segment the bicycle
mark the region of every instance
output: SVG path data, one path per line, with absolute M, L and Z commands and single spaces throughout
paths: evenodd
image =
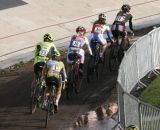
M 51 117 L 54 113 L 54 103 L 55 105 L 54 99 L 56 94 L 56 90 L 57 82 L 53 81 L 52 80 L 52 85 L 47 88 L 49 88 L 48 93 L 47 100 L 46 98 L 47 102 L 46 100 L 47 104 L 46 107 L 43 109 L 41 109 L 46 111 L 45 125 L 45 128 L 47 128 L 50 118 L 50 115 Z M 65 81 L 62 81 L 61 84 L 62 89 L 65 88 Z
M 49 120 L 50 120 L 50 115 L 54 114 L 53 113 L 54 107 L 54 101 L 53 101 L 55 94 L 55 88 L 57 84 L 57 83 L 53 81 L 53 85 L 50 87 L 49 88 L 49 95 L 47 97 L 47 106 L 45 110 L 46 110 L 46 115 L 45 124 L 45 128 L 47 128 Z
M 130 46 L 130 42 L 128 34 L 127 36 L 127 31 L 126 34 L 126 38 L 123 38 L 120 34 L 120 32 L 115 43 L 111 44 L 110 48 L 109 59 L 109 69 L 110 71 L 117 70 L 118 70 L 118 68 L 124 56 L 125 51 L 127 51 Z M 132 33 L 130 33 L 131 34 L 131 38 L 133 38 L 134 34 Z M 128 33 L 129 35 L 129 31 Z
M 99 70 L 100 66 L 99 68 L 100 64 L 99 65 L 100 61 L 100 53 L 102 50 L 102 46 L 97 42 L 99 41 L 94 40 L 90 42 L 93 42 L 91 43 L 95 45 L 95 48 L 91 51 L 93 52 L 93 56 L 90 56 L 88 61 L 87 70 L 87 80 L 89 84 L 90 80 L 90 76 L 94 74 L 95 74 L 97 79 L 99 79 Z M 105 67 L 105 52 L 103 55 L 103 61 L 101 62 L 102 64 L 101 70 L 100 72 L 102 72 L 104 67 Z
M 80 89 L 80 81 L 82 76 L 80 70 L 79 72 L 80 59 L 76 53 L 74 53 L 73 58 L 74 56 L 73 60 L 74 59 L 72 64 L 71 65 L 71 70 L 68 75 L 68 79 L 66 91 L 67 99 L 71 99 L 70 98 L 73 94 L 74 91 L 76 94 L 77 95 L 79 93 Z
M 35 112 L 37 108 L 37 106 L 40 107 L 42 101 L 43 95 L 42 97 L 45 87 L 45 83 L 44 78 L 42 81 L 41 76 L 41 72 L 39 72 L 39 73 L 36 85 L 33 95 L 31 96 L 30 105 L 30 112 L 31 114 L 35 113 Z M 40 67 L 43 68 L 43 66 Z

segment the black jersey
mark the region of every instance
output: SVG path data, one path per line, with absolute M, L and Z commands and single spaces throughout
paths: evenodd
M 119 11 L 115 19 L 114 24 L 120 24 L 125 25 L 125 23 L 132 19 L 132 15 L 131 14 L 127 12 Z

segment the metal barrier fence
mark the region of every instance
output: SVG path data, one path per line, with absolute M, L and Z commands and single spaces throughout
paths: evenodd
M 144 103 L 140 101 L 135 97 L 130 94 L 130 93 L 133 89 L 137 83 L 143 84 L 140 79 L 141 79 L 147 74 L 152 71 L 155 71 L 156 68 L 160 66 L 160 28 L 157 28 L 152 31 L 135 42 L 127 52 L 126 52 L 119 69 L 119 72 L 117 80 L 118 82 L 117 86 L 118 90 L 119 115 L 119 119 L 120 123 L 123 128 L 128 125 L 132 124 L 136 125 L 139 129 L 140 130 L 160 130 L 160 109 L 159 109 L 148 104 Z

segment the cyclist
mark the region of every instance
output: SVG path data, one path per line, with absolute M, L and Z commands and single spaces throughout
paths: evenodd
M 124 130 L 140 130 L 134 125 L 130 125 Z
M 83 66 L 85 58 L 85 52 L 83 48 L 84 48 L 86 44 L 89 51 L 90 55 L 92 55 L 92 53 L 91 49 L 89 45 L 89 42 L 86 36 L 85 37 L 86 29 L 84 27 L 80 26 L 79 25 L 76 29 L 76 33 L 78 34 L 72 36 L 71 40 L 70 41 L 69 48 L 68 46 L 67 61 L 68 64 L 67 69 L 67 76 L 70 71 L 71 65 L 75 59 L 75 53 L 79 59 L 80 57 L 80 64 L 79 69 L 82 74 L 83 72 Z
M 100 51 L 100 57 L 102 61 L 103 58 L 103 53 L 104 53 L 106 49 L 109 45 L 107 42 L 106 37 L 105 39 L 104 35 L 107 35 L 109 39 L 111 42 L 112 44 L 113 40 L 112 42 L 112 36 L 109 25 L 106 23 L 106 18 L 105 14 L 101 13 L 100 15 L 99 13 L 98 20 L 94 22 L 91 32 L 90 44 L 92 49 L 94 49 L 96 45 L 92 43 L 95 43 L 91 41 L 96 41 L 101 45 L 103 46 L 102 51 L 101 53 Z
M 47 58 L 51 53 L 51 52 L 55 51 L 59 54 L 60 54 L 59 51 L 58 51 L 53 43 L 53 36 L 51 34 L 47 33 L 43 36 L 43 39 L 44 41 L 37 44 L 34 50 L 34 77 L 32 83 L 31 95 L 33 94 L 36 86 L 36 83 L 40 75 L 38 74 L 41 74 L 44 64 L 45 65 Z
M 54 113 L 57 113 L 58 111 L 58 106 L 61 95 L 61 91 L 63 86 L 62 81 L 67 81 L 67 77 L 64 64 L 60 59 L 60 54 L 56 52 L 54 52 L 51 57 L 47 62 L 43 70 L 42 74 L 45 78 L 46 83 L 46 87 L 44 93 L 44 101 L 42 105 L 42 109 L 45 108 L 46 108 L 47 104 L 47 98 L 49 87 L 53 87 L 51 86 L 55 85 L 55 93 L 52 95 L 56 95 L 53 97 L 54 107 Z M 51 112 L 53 113 L 53 109 Z
M 116 17 L 111 29 L 112 31 L 113 37 L 115 38 L 115 42 L 118 38 L 119 34 L 121 35 L 123 39 L 124 39 L 127 34 L 125 30 L 125 23 L 129 21 L 129 27 L 131 31 L 131 32 L 134 36 L 133 30 L 132 19 L 132 14 L 130 13 L 131 7 L 130 5 L 126 4 L 124 4 L 123 6 L 122 4 L 121 11 L 119 11 Z

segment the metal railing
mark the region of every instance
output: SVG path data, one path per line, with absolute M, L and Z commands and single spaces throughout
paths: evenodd
M 155 72 L 153 73 L 158 74 L 160 73 L 156 70 L 157 66 L 159 69 L 160 63 L 160 32 L 160 28 L 157 28 L 152 31 L 135 42 L 127 52 L 126 52 L 119 69 L 118 80 L 117 78 L 118 84 L 117 83 L 118 93 L 119 113 L 119 117 L 120 125 L 124 128 L 129 125 L 132 124 L 136 125 L 139 129 L 140 130 L 160 130 L 160 109 L 153 106 L 149 104 L 142 102 L 132 95 L 130 93 L 134 88 L 136 84 L 144 85 L 146 86 L 142 81 L 141 83 L 141 79 L 150 72 Z

